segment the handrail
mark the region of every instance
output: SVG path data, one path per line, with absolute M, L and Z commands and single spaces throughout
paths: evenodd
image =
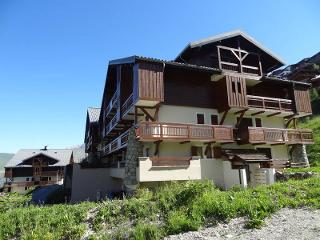
M 251 107 L 256 108 L 260 108 L 272 110 L 285 111 L 289 111 L 289 112 L 293 111 L 292 106 L 292 100 L 279 98 L 266 97 L 250 95 L 247 95 L 248 102 L 248 106 Z
M 123 104 L 121 108 L 122 115 L 125 115 L 129 109 L 133 104 L 133 93 L 132 93 Z
M 291 103 L 292 103 L 292 100 L 279 98 L 266 97 L 260 96 L 251 95 L 247 95 L 248 98 L 255 98 L 259 99 L 263 100 L 261 99 L 268 100 L 272 100 L 276 101 L 280 100 L 284 102 Z
M 248 127 L 249 136 L 248 141 L 251 143 L 286 143 L 291 144 L 306 143 L 312 143 L 314 142 L 312 130 L 306 129 L 288 129 L 276 128 L 254 127 Z
M 193 124 L 172 123 L 154 122 L 140 122 L 137 131 L 137 137 L 141 140 L 148 140 L 157 139 L 164 140 L 162 139 L 175 140 L 181 139 L 184 140 L 214 141 L 227 142 L 233 142 L 233 126 L 217 125 Z
M 114 106 L 119 100 L 118 98 L 119 92 L 119 90 L 116 90 L 114 94 L 110 100 L 107 107 L 106 108 L 105 113 L 105 117 L 107 117 Z
M 110 142 L 109 144 L 105 145 L 102 149 L 104 154 L 108 154 L 118 150 L 126 146 L 127 144 L 129 132 L 129 130 L 127 130 L 115 139 Z

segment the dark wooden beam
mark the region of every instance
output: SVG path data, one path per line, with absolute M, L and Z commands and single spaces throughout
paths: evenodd
M 157 104 L 155 107 L 156 109 L 153 117 L 155 120 L 156 122 L 158 119 L 158 115 L 160 107 L 160 104 Z
M 153 143 L 157 144 L 156 145 L 156 148 L 154 154 L 154 155 L 158 156 L 159 154 L 159 150 L 160 144 L 162 141 L 163 140 L 159 140 Z
M 279 145 L 285 145 L 285 142 L 280 142 L 282 143 L 273 143 L 269 145 L 273 145 L 271 146 Z
M 151 114 L 147 111 L 146 111 L 144 107 L 139 107 L 141 106 L 137 107 L 146 115 L 146 118 L 148 118 L 152 121 L 154 122 L 155 120 L 153 116 L 151 116 Z
M 294 119 L 293 117 L 289 119 L 286 123 L 285 127 L 288 128 L 290 124 Z
M 276 112 L 274 113 L 273 113 L 269 115 L 266 116 L 269 117 L 275 116 L 281 114 L 281 112 Z
M 243 111 L 238 119 L 236 124 L 236 128 L 238 128 L 244 115 L 245 111 Z
M 134 124 L 137 124 L 138 122 L 138 116 L 139 112 L 138 114 L 138 109 L 135 105 L 134 110 Z
M 133 113 L 129 113 L 126 115 L 135 116 L 135 114 Z M 137 116 L 145 116 L 142 114 L 137 114 Z
M 227 114 L 229 111 L 229 109 L 225 111 L 223 115 L 221 120 L 220 121 L 219 125 L 223 125 L 224 122 Z
M 252 115 L 250 116 L 255 116 L 263 113 L 266 111 L 259 111 L 255 113 L 250 114 Z
M 238 111 L 234 113 L 235 115 L 244 113 L 249 109 L 245 109 Z

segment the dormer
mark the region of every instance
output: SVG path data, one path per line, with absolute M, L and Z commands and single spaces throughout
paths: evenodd
M 239 73 L 254 76 L 262 76 L 284 65 L 283 61 L 273 53 L 244 32 L 237 30 L 189 43 L 180 54 L 176 57 L 175 61 L 180 62 L 187 63 L 209 67 L 218 68 L 226 72 Z

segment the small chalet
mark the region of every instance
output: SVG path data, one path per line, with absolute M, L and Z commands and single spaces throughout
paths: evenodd
M 73 158 L 73 150 L 69 149 L 47 149 L 46 147 L 42 149 L 22 149 L 17 152 L 10 161 L 6 164 L 5 169 L 5 175 L 6 181 L 4 185 L 4 190 L 7 192 L 14 192 L 23 193 L 31 187 L 44 186 L 55 184 L 63 184 L 64 174 L 65 170 L 65 166 L 71 162 Z

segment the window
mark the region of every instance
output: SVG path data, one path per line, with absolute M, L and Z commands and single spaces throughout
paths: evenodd
M 26 179 L 27 183 L 29 181 L 29 177 L 27 177 Z
M 260 118 L 255 118 L 255 123 L 256 127 L 262 127 L 262 122 Z
M 49 177 L 48 180 L 51 181 L 51 177 Z
M 214 125 L 218 125 L 219 124 L 218 121 L 218 115 L 211 115 L 211 124 Z
M 204 124 L 204 114 L 202 114 L 198 113 L 197 116 L 197 124 Z
M 27 187 L 23 188 L 26 190 L 29 188 Z

